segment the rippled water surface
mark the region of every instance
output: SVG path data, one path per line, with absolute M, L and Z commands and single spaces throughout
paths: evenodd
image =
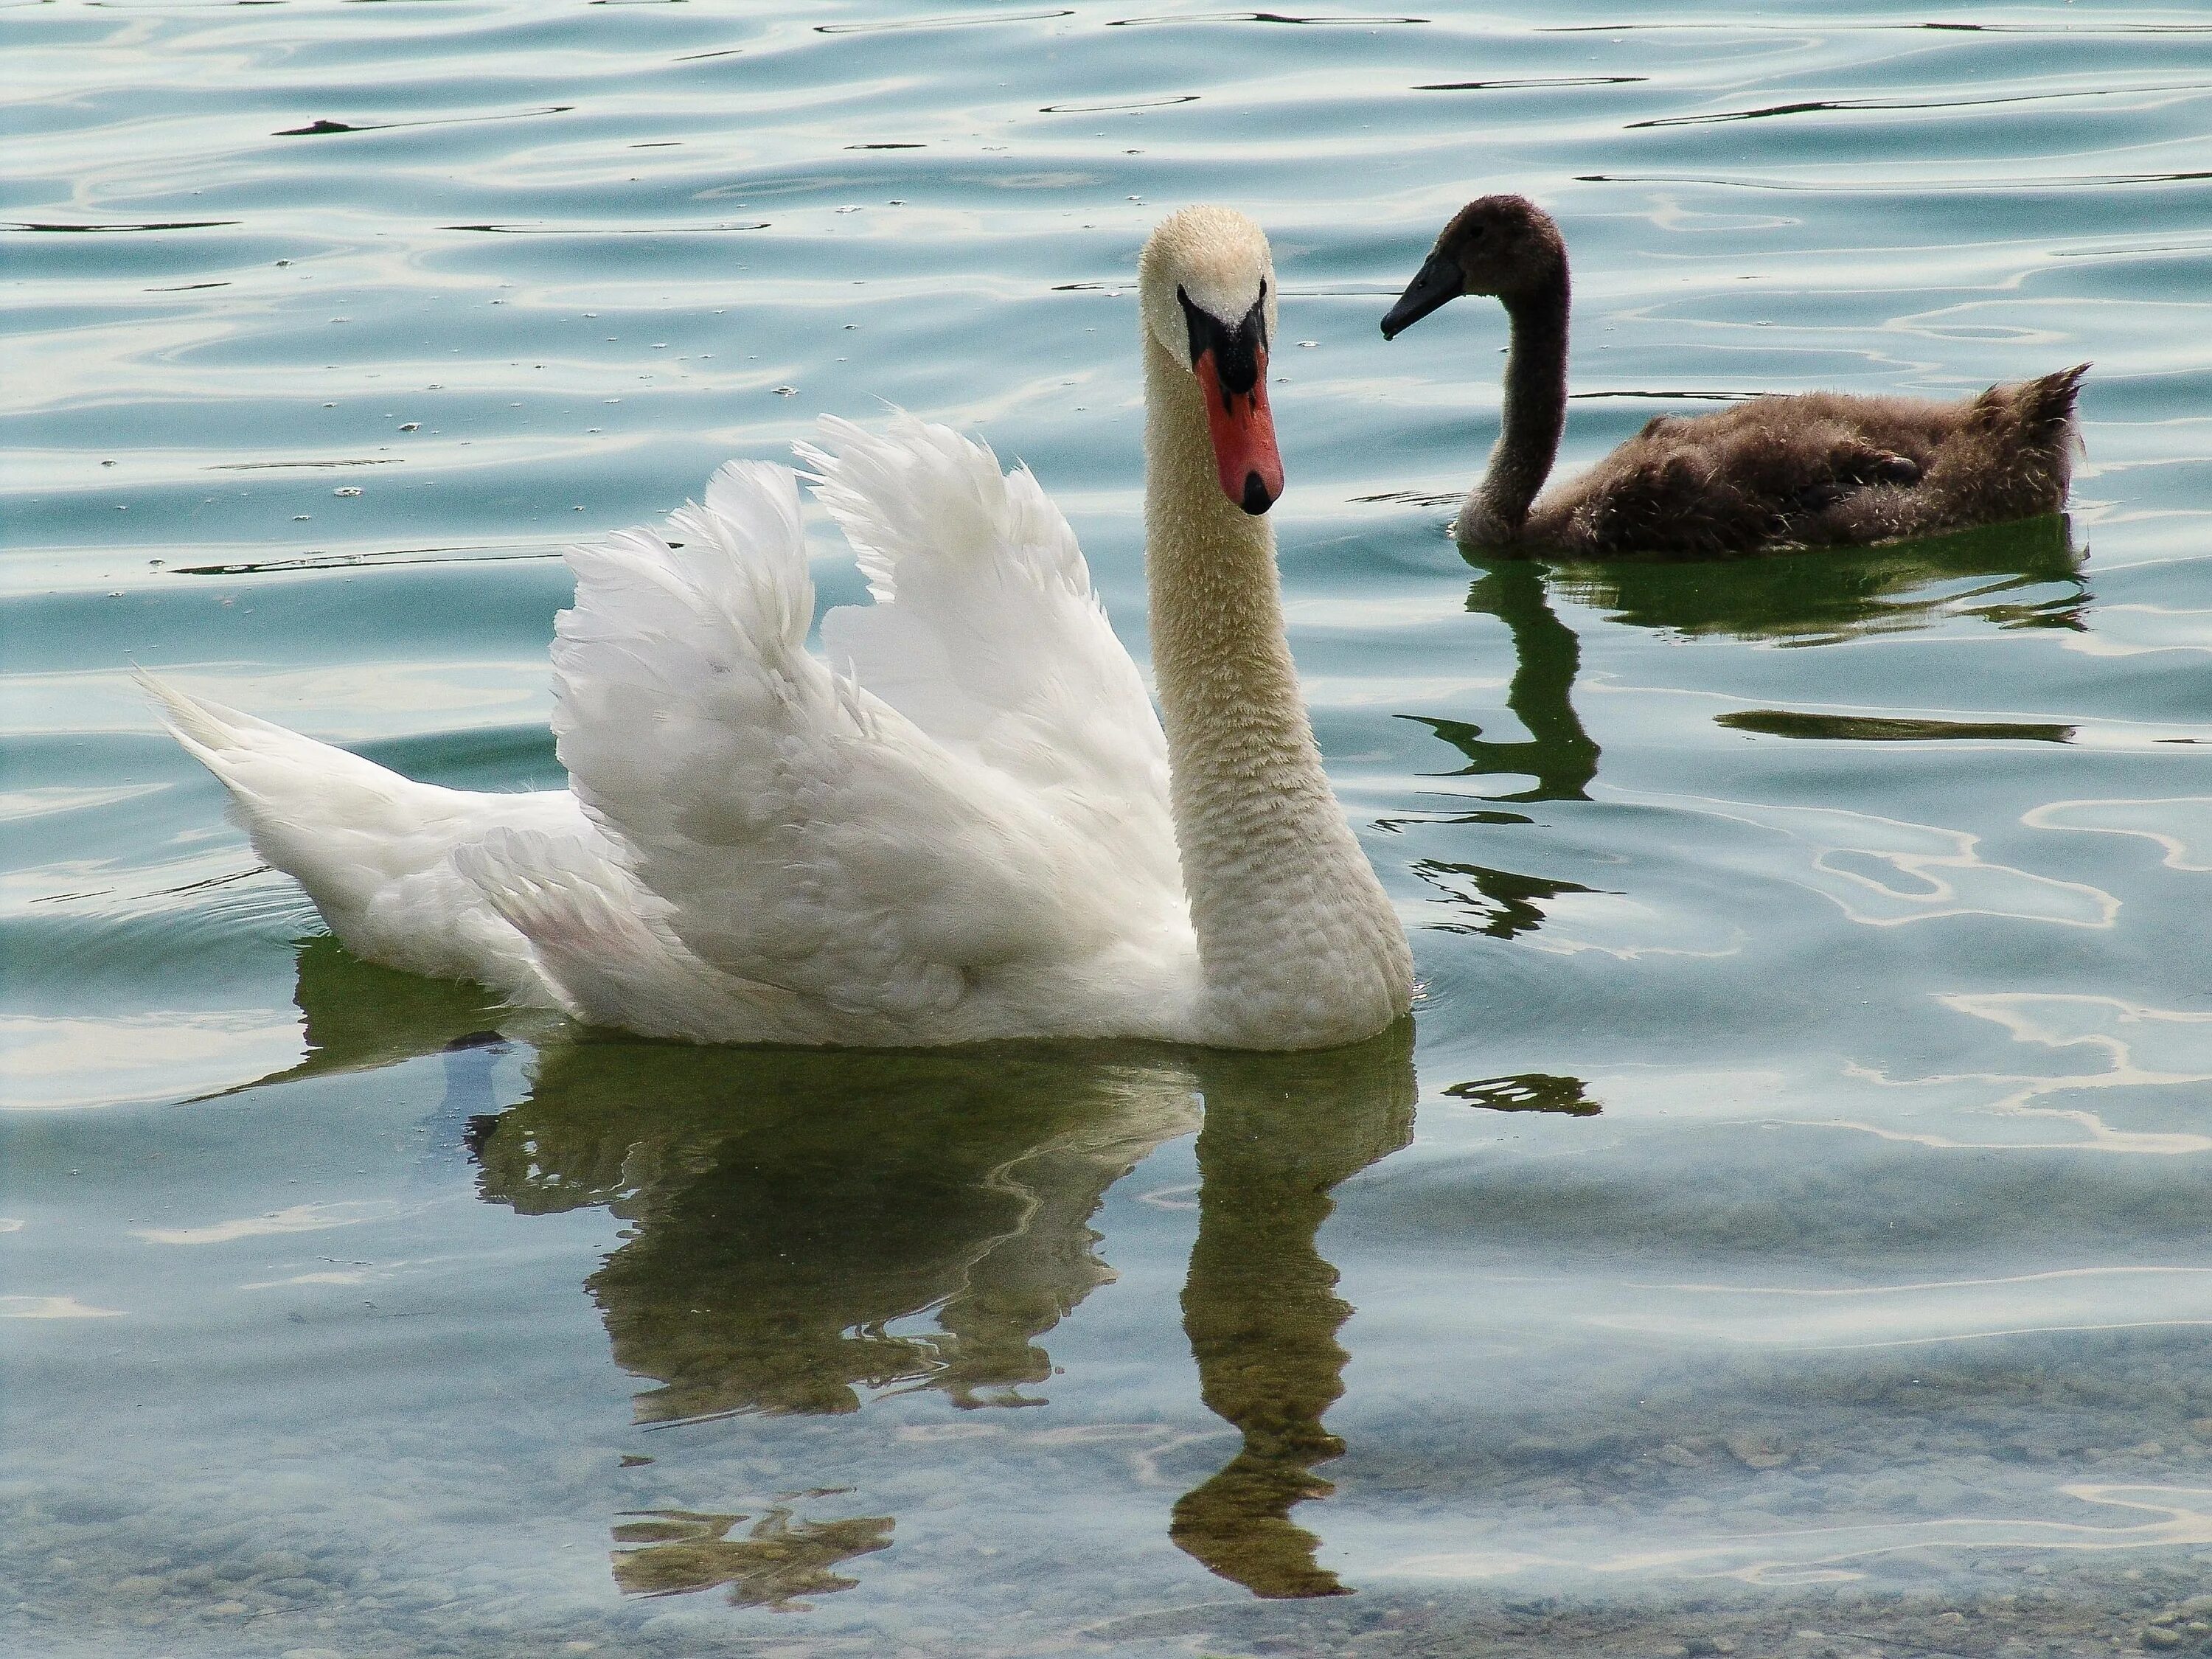
M 2212 25 L 2197 7 L 1508 3 L 1401 16 L 1072 6 L 300 3 L 12 6 L 3 11 L 4 878 L 0 1645 L 27 1655 L 1480 1652 L 2081 1653 L 2139 1633 L 2212 1583 Z M 222 817 L 219 789 L 157 731 L 126 672 L 134 662 L 430 780 L 502 790 L 555 782 L 546 653 L 568 542 L 675 506 L 727 456 L 774 457 L 819 413 L 913 409 L 1028 460 L 1071 515 L 1123 636 L 1144 651 L 1133 255 L 1166 207 L 1226 200 L 1267 225 L 1285 284 L 1275 405 L 1291 489 L 1277 512 L 1296 649 L 1333 775 L 1407 924 L 1426 989 L 1410 1040 L 1287 1060 L 1108 1047 L 898 1056 L 698 1051 L 593 1038 L 349 959 Z M 1577 385 L 1565 461 L 1582 465 L 1656 415 L 1762 389 L 1946 393 L 2093 359 L 2073 516 L 1933 543 L 1725 567 L 1469 567 L 1442 527 L 1495 433 L 1502 317 L 1469 301 L 1386 347 L 1376 321 L 1461 200 L 1510 187 L 1556 212 L 1577 255 Z M 860 597 L 848 559 L 820 535 L 823 602 Z M 2184 1648 L 2212 1640 L 2202 1607 L 2160 1627 Z

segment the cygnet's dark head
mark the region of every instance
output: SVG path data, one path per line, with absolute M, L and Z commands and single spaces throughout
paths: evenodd
M 1462 294 L 1494 295 L 1511 305 L 1519 299 L 1559 289 L 1564 283 L 1566 256 L 1563 240 L 1553 219 L 1527 198 L 1515 194 L 1484 197 L 1469 203 L 1447 225 L 1429 257 L 1380 325 L 1387 340 Z

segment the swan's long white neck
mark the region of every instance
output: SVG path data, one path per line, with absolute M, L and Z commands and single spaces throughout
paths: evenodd
M 1323 1046 L 1374 1032 L 1407 1009 L 1412 984 L 1411 957 L 1394 912 L 1331 793 L 1313 737 L 1285 633 L 1272 525 L 1229 502 L 1219 484 L 1199 382 L 1146 331 L 1146 528 L 1152 645 L 1172 775 L 1172 804 L 1183 878 L 1206 982 L 1208 1042 L 1250 1046 Z

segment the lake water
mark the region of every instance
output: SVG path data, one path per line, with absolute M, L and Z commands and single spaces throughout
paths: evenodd
M 1524 1653 L 2027 1654 L 2212 1641 L 2203 1610 L 2150 1627 L 2212 1581 L 2212 23 L 2194 6 L 1506 4 L 1315 16 L 1118 3 L 990 7 L 455 3 L 9 6 L 4 40 L 4 885 L 0 1645 L 27 1656 Z M 546 656 L 568 541 L 674 507 L 728 456 L 777 457 L 817 415 L 910 408 L 1026 459 L 1068 512 L 1132 650 L 1144 644 L 1133 255 L 1164 210 L 1191 199 L 1238 204 L 1271 232 L 1284 289 L 1275 405 L 1291 489 L 1276 512 L 1296 648 L 1334 779 L 1407 921 L 1426 989 L 1410 1039 L 1280 1060 L 1107 1046 L 902 1056 L 701 1051 L 596 1038 L 349 959 L 222 816 L 219 789 L 154 726 L 131 663 L 441 782 L 500 790 L 556 783 Z M 1495 433 L 1502 315 L 1468 301 L 1386 347 L 1376 323 L 1462 199 L 1528 191 L 1561 218 L 1577 260 L 1573 466 L 1661 414 L 1763 389 L 1944 393 L 2094 359 L 2071 521 L 1742 566 L 1469 568 L 1443 527 Z M 862 593 L 832 533 L 817 526 L 824 604 Z

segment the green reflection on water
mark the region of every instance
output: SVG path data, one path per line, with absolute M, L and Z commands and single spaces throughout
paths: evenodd
M 1893 742 L 1906 741 L 2014 740 L 2065 743 L 2072 740 L 2075 728 L 2066 724 L 1997 721 L 1966 721 L 1893 716 L 1869 717 L 1784 710 L 1758 709 L 1729 712 L 1714 716 L 1715 723 L 1727 728 L 1792 738 Z
M 1343 1454 L 1344 1442 L 1322 1427 L 1322 1414 L 1340 1396 L 1346 1354 L 1334 1335 L 1352 1309 L 1334 1292 L 1339 1275 L 1317 1249 L 1317 1231 L 1333 1209 L 1332 1189 L 1411 1140 L 1416 1094 L 1410 1022 L 1359 1048 L 1312 1056 L 1202 1055 L 1197 1066 L 1206 1108 L 1196 1152 L 1202 1180 L 1200 1225 L 1182 1301 L 1186 1334 L 1198 1363 L 1205 1403 L 1243 1433 L 1243 1446 L 1230 1464 L 1176 1504 L 1170 1533 L 1181 1547 L 1214 1572 L 1269 1599 L 1342 1594 L 1347 1588 L 1315 1561 L 1317 1540 L 1287 1517 L 1295 1504 L 1334 1490 L 1312 1468 Z
M 507 1022 L 517 1023 L 495 995 L 478 985 L 427 978 L 361 962 L 325 934 L 304 942 L 297 954 L 295 998 L 303 1015 L 307 1053 L 294 1067 L 242 1088 L 380 1066 L 427 1054 Z
M 542 1049 L 530 1097 L 475 1133 L 483 1196 L 532 1214 L 602 1204 L 631 1224 L 631 1236 L 587 1281 L 622 1366 L 660 1385 L 636 1402 L 642 1422 L 745 1412 L 837 1413 L 858 1409 L 863 1389 L 936 1388 L 961 1406 L 1042 1404 L 1019 1390 L 1050 1376 L 1050 1358 L 1036 1341 L 1111 1274 L 1086 1224 L 1106 1189 L 1162 1141 L 1196 1127 L 1188 1077 L 1122 1054 L 1023 1048 L 909 1053 L 729 1051 L 609 1041 Z M 927 1311 L 938 1330 L 897 1335 L 889 1326 Z
M 1608 620 L 1693 635 L 1717 635 L 1796 645 L 1832 643 L 1858 635 L 1928 627 L 1949 614 L 1972 617 L 2000 627 L 2082 629 L 2090 598 L 2066 517 L 2054 515 L 1866 549 L 1813 551 L 1753 561 L 1564 562 L 1468 558 L 1481 571 L 1468 588 L 1467 611 L 1496 617 L 1507 628 L 1514 659 L 1506 704 L 1528 734 L 1517 740 L 1491 739 L 1474 723 L 1409 715 L 1462 752 L 1468 763 L 1447 776 L 1528 776 L 1528 787 L 1483 799 L 1509 804 L 1588 799 L 1601 754 L 1571 702 L 1580 664 L 1579 639 L 1549 605 L 1550 591 L 1611 613 Z M 1720 724 L 1782 736 L 2016 738 L 2066 742 L 2070 726 L 1885 721 L 1753 711 L 1718 716 Z M 1503 902 L 1514 876 L 1451 866 L 1474 878 L 1486 896 Z M 2062 592 L 2012 602 L 1999 597 L 2055 584 Z
M 1602 1109 L 1601 1103 L 1590 1097 L 1584 1080 L 1571 1076 L 1531 1073 L 1470 1080 L 1447 1086 L 1442 1093 L 1481 1109 L 1508 1112 L 1544 1112 L 1577 1117 L 1596 1116 Z
M 827 1522 L 794 1521 L 791 1507 L 778 1504 L 752 1524 L 744 1540 L 731 1540 L 726 1536 L 734 1527 L 754 1518 L 744 1513 L 713 1514 L 677 1510 L 641 1511 L 613 1528 L 617 1545 L 613 1566 L 617 1583 L 627 1595 L 655 1595 L 682 1594 L 727 1585 L 730 1604 L 803 1611 L 809 1604 L 798 1598 L 850 1589 L 859 1582 L 830 1571 L 840 1562 L 889 1547 L 893 1522 L 890 1517 L 861 1517 Z
M 1468 764 L 1453 775 L 1524 775 L 1535 780 L 1528 789 L 1489 799 L 1517 802 L 1588 799 L 1587 788 L 1596 775 L 1601 750 L 1584 729 L 1571 699 L 1581 659 L 1577 636 L 1553 612 L 1546 599 L 1544 570 L 1534 562 L 1517 561 L 1498 564 L 1472 583 L 1467 602 L 1468 611 L 1493 615 L 1506 625 L 1515 662 L 1507 696 L 1508 706 L 1529 735 L 1518 742 L 1486 739 L 1478 726 L 1431 718 L 1419 720 L 1466 755 Z
M 1793 644 L 1820 644 L 1869 634 L 1919 629 L 1950 615 L 1973 617 L 2000 627 L 2085 629 L 2090 595 L 2064 514 L 2049 516 L 1864 549 L 1811 551 L 1764 559 L 1693 563 L 1624 561 L 1562 563 L 1553 569 L 1555 590 L 1631 625 Z M 2046 598 L 2006 598 L 2047 584 L 2063 590 Z

